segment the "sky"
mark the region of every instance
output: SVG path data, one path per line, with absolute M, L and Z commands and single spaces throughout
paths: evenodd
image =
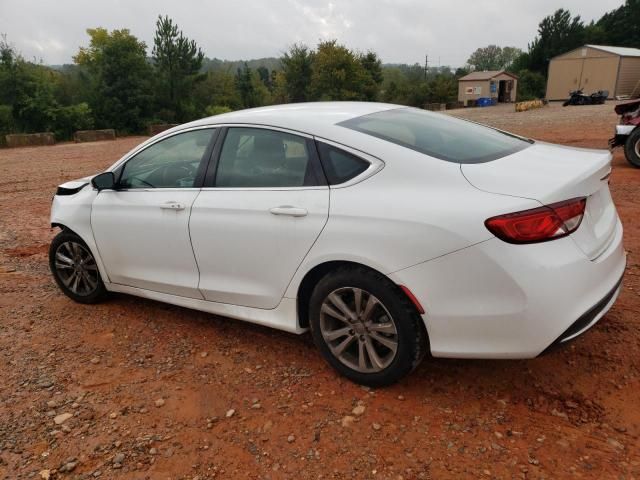
M 102 27 L 109 29 L 127 28 L 151 49 L 156 19 L 160 14 L 172 17 L 187 37 L 195 40 L 208 57 L 232 60 L 280 56 L 292 44 L 300 42 L 314 47 L 319 40 L 336 39 L 350 48 L 360 51 L 374 50 L 385 63 L 423 63 L 427 54 L 430 66 L 447 65 L 455 67 L 463 65 L 476 48 L 492 44 L 525 48 L 536 34 L 539 21 L 559 8 L 567 9 L 587 22 L 621 5 L 623 0 L 466 0 L 335 0 L 330 2 L 318 0 L 208 0 L 0 0 L 0 32 L 26 59 L 51 64 L 71 63 L 79 47 L 88 45 L 87 28 Z

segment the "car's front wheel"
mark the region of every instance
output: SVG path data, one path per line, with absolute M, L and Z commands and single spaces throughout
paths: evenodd
M 50 246 L 49 255 L 50 268 L 56 282 L 62 291 L 70 298 L 80 303 L 96 303 L 102 300 L 107 293 L 103 283 L 94 257 L 89 248 L 79 236 L 67 230 L 62 230 L 53 240 Z
M 625 155 L 629 163 L 635 167 L 640 169 L 640 127 L 636 127 L 632 132 L 627 139 L 625 143 Z
M 352 381 L 369 386 L 385 386 L 396 382 L 416 367 L 425 353 L 427 348 L 426 333 L 420 317 L 413 306 L 397 286 L 381 274 L 361 267 L 344 267 L 325 276 L 316 286 L 310 300 L 310 325 L 314 342 L 330 365 Z

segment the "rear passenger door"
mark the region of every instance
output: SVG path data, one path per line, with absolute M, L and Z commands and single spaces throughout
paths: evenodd
M 206 300 L 223 303 L 266 309 L 275 308 L 279 303 L 293 275 L 321 232 L 328 218 L 329 193 L 312 138 L 282 130 L 245 126 L 224 128 L 214 151 L 213 160 L 206 175 L 204 187 L 192 207 L 190 226 L 191 239 L 200 273 L 199 289 Z

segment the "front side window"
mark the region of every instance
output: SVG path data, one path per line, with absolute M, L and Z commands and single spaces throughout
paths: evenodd
M 311 142 L 305 138 L 282 132 L 264 129 L 239 127 L 229 128 L 222 147 L 218 164 L 215 183 L 216 187 L 227 188 L 262 188 L 299 187 L 319 184 L 314 168 L 310 148 Z
M 125 163 L 119 183 L 121 188 L 129 189 L 144 188 L 189 188 L 194 187 L 197 173 L 214 131 L 213 129 L 200 129 L 171 136 L 154 144 L 137 154 Z
M 412 108 L 400 108 L 375 113 L 351 119 L 340 123 L 339 125 L 382 139 L 442 160 L 464 164 L 488 162 L 512 154 L 530 146 L 530 141 L 487 127 L 446 115 L 434 113 Z

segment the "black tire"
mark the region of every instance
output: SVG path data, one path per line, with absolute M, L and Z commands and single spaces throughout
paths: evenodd
M 92 304 L 100 302 L 107 296 L 107 292 L 100 276 L 96 262 L 91 251 L 83 240 L 77 234 L 65 229 L 56 235 L 51 243 L 49 251 L 49 265 L 56 283 L 65 295 L 77 302 L 85 304 Z M 78 277 L 78 283 L 73 282 Z M 73 252 L 78 252 L 76 257 Z
M 629 163 L 636 168 L 640 168 L 640 127 L 637 127 L 629 136 L 626 141 L 624 147 L 625 156 Z
M 419 364 L 428 349 L 427 335 L 422 319 L 413 305 L 399 287 L 381 274 L 363 267 L 342 267 L 328 274 L 318 282 L 310 298 L 309 307 L 310 328 L 314 342 L 327 362 L 340 373 L 354 382 L 372 387 L 386 386 L 395 383 L 408 374 Z M 352 330 L 342 338 L 355 337 L 344 351 L 357 350 L 353 355 L 359 359 L 365 349 L 369 363 L 367 367 L 378 371 L 359 371 L 349 366 L 334 354 L 331 348 L 336 349 L 336 345 L 330 346 L 329 341 L 325 339 L 327 319 L 335 319 L 332 315 L 321 312 L 324 303 L 329 300 L 329 296 L 337 292 L 349 292 L 361 289 L 360 309 L 355 308 L 355 300 L 351 307 L 364 315 L 366 299 L 373 297 L 373 302 L 377 302 L 374 313 L 369 314 L 368 319 L 378 314 L 378 319 L 367 323 L 374 333 L 364 326 L 363 320 L 347 324 L 344 320 L 335 320 L 336 327 L 333 331 L 349 329 L 359 323 L 358 328 L 367 330 L 359 332 Z M 387 351 L 387 363 L 384 368 L 375 366 L 368 348 L 375 344 L 376 348 L 385 350 L 384 344 L 377 343 L 381 336 L 384 340 L 393 339 L 397 347 L 392 357 Z M 381 333 L 373 325 L 387 329 L 391 322 L 396 327 L 393 334 Z

